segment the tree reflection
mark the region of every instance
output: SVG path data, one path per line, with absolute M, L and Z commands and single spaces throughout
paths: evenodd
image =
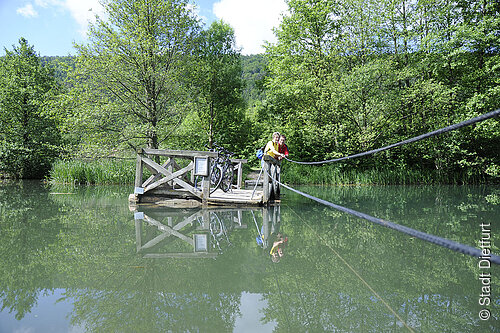
M 54 268 L 45 262 L 44 253 L 47 248 L 57 242 L 57 235 L 63 227 L 58 218 L 54 217 L 61 207 L 53 203 L 48 197 L 48 191 L 40 183 L 31 181 L 23 181 L 15 182 L 3 182 L 0 187 L 0 300 L 2 304 L 2 311 L 8 309 L 9 313 L 14 311 L 16 319 L 22 319 L 37 302 L 39 295 L 45 290 L 53 288 Z M 38 215 L 34 212 L 43 212 Z
M 88 330 L 101 332 L 232 331 L 240 315 L 243 292 L 262 295 L 266 307 L 256 320 L 276 324 L 274 331 L 313 332 L 336 331 L 345 332 L 406 330 L 404 323 L 416 331 L 497 331 L 497 316 L 485 323 L 477 318 L 479 288 L 477 260 L 305 201 L 286 192 L 285 205 L 251 210 L 204 209 L 169 209 L 158 207 L 141 207 L 140 211 L 131 212 L 119 195 L 112 201 L 114 191 L 86 189 L 71 196 L 53 195 L 40 185 L 34 188 L 16 183 L 0 186 L 0 298 L 3 310 L 14 312 L 19 320 L 29 312 L 44 291 L 65 289 L 65 299 L 74 303 L 70 321 Z M 437 191 L 392 192 L 387 189 L 329 189 L 317 194 L 337 203 L 354 203 L 350 207 L 380 217 L 469 244 L 473 241 L 476 224 L 483 220 L 493 221 L 499 210 L 483 198 L 489 193 L 459 193 L 460 203 L 454 203 L 444 188 Z M 226 231 L 218 247 L 209 242 L 205 252 L 214 255 L 188 258 L 177 254 L 196 253 L 194 235 L 220 233 L 210 229 L 210 222 L 220 220 Z M 289 237 L 286 254 L 279 263 L 272 263 L 269 252 L 273 239 L 279 232 Z M 494 296 L 492 314 L 498 313 L 500 298 Z M 500 290 L 499 280 L 492 280 L 492 290 Z M 492 276 L 499 276 L 498 266 L 491 267 Z M 255 239 L 261 235 L 263 240 L 260 245 Z

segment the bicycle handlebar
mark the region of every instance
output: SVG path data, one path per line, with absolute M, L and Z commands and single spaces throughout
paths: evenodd
M 208 148 L 210 147 L 206 144 L 205 143 L 205 147 L 211 151 L 217 151 L 222 152 L 230 156 L 233 156 L 235 153 L 232 152 L 223 147 L 218 145 L 219 144 L 214 143 L 212 144 L 214 148 Z

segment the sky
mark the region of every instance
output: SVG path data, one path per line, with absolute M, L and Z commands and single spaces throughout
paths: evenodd
M 0 0 L 0 55 L 5 55 L 5 49 L 13 51 L 13 45 L 18 46 L 19 38 L 24 37 L 41 56 L 64 56 L 77 54 L 72 43 L 81 44 L 87 42 L 87 33 L 88 23 L 97 14 L 102 16 L 103 12 L 98 0 Z M 204 21 L 207 27 L 215 20 L 222 20 L 232 26 L 235 32 L 236 42 L 243 55 L 263 53 L 265 41 L 273 43 L 275 39 L 272 28 L 278 26 L 287 8 L 284 0 L 190 0 L 195 6 L 197 15 Z

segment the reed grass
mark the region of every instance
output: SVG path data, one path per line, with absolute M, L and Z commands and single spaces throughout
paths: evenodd
M 64 161 L 60 160 L 54 163 L 49 174 L 49 182 L 53 184 L 85 184 L 89 185 L 94 184 L 99 185 L 122 184 L 133 184 L 135 176 L 135 160 L 115 159 L 102 159 L 100 160 L 74 160 Z
M 282 170 L 282 174 L 281 178 L 286 182 L 292 184 L 338 185 L 348 185 L 352 184 L 359 185 L 412 185 L 435 184 L 476 184 L 488 182 L 487 180 L 477 175 L 469 175 L 465 173 L 442 173 L 431 170 L 420 170 L 404 168 L 376 168 L 361 170 L 354 168 L 346 168 L 342 169 L 335 165 L 314 166 L 306 165 L 288 164 Z

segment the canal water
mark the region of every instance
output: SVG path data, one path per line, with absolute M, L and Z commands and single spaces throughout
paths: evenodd
M 213 209 L 176 209 L 151 206 L 128 207 L 127 197 L 133 188 L 116 186 L 94 187 L 53 187 L 30 181 L 0 183 L 0 332 L 361 332 L 500 332 L 500 267 L 485 259 L 480 260 L 371 223 L 324 206 L 284 189 L 281 205 L 267 208 Z M 346 207 L 422 231 L 499 254 L 500 217 L 500 186 L 331 186 L 327 187 L 299 187 L 301 191 Z M 281 239 L 277 252 L 270 250 Z

